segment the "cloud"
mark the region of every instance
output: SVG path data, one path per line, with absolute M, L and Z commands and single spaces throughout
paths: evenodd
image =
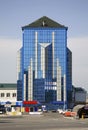
M 21 41 L 18 39 L 0 39 L 0 83 L 4 83 L 8 82 L 11 83 L 15 83 L 16 81 L 16 63 L 17 51 L 17 49 L 18 51 L 21 46 Z
M 87 61 L 88 57 L 88 37 L 82 37 L 80 38 L 69 38 L 68 41 L 68 46 L 69 48 L 72 52 L 72 62 L 73 78 L 73 83 L 74 85 L 80 87 L 84 87 L 87 91 L 88 89 L 88 77 L 87 79 L 88 75 L 88 59 Z

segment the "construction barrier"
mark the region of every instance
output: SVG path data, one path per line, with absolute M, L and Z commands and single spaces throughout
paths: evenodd
M 77 115 L 76 112 L 75 112 L 68 111 L 64 113 L 64 116 L 71 117 L 75 117 Z

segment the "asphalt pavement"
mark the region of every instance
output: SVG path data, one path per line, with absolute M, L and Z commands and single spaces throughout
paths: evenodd
M 88 119 L 75 119 L 71 117 L 63 117 L 63 115 L 61 115 L 58 113 L 54 113 L 48 112 L 50 113 L 45 113 L 41 115 L 31 115 L 15 116 L 5 116 L 1 117 L 0 115 L 0 130 L 80 130 L 78 129 L 83 130 L 88 130 Z

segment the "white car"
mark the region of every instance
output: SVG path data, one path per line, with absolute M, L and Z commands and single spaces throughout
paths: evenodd
M 56 110 L 61 114 L 63 114 L 64 111 L 61 109 Z

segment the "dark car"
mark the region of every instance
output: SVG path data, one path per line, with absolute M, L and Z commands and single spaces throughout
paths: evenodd
M 0 114 L 5 114 L 6 113 L 6 109 L 5 109 L 4 105 L 0 105 Z
M 88 106 L 83 106 L 85 107 L 80 108 L 77 113 L 78 117 L 81 118 L 88 118 Z

